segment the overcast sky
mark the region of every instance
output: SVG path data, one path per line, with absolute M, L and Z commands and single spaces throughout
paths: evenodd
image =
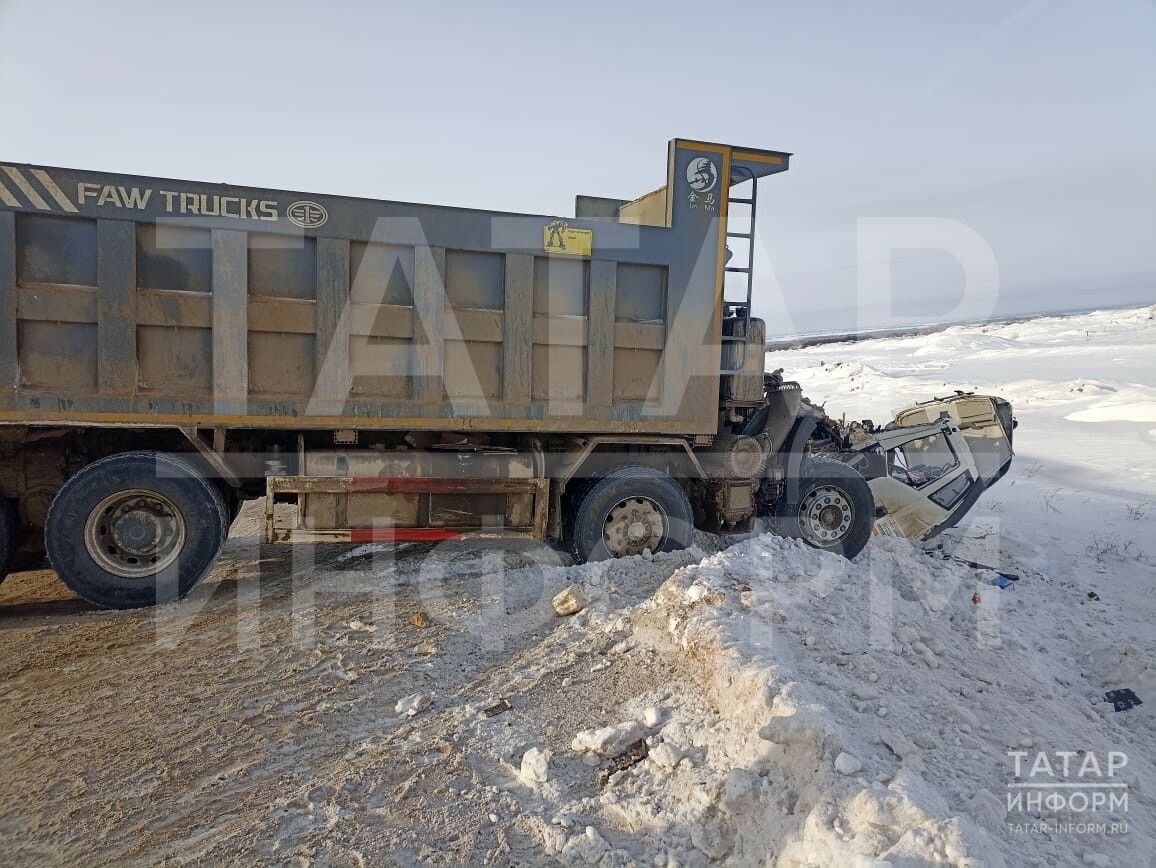
M 685 3 L 681 2 L 283 2 L 186 3 L 0 0 L 0 156 L 5 160 L 391 199 L 569 216 L 575 193 L 631 198 L 665 182 L 665 141 L 678 136 L 792 151 L 792 168 L 761 187 L 757 301 L 772 333 L 887 324 L 896 316 L 940 319 L 958 308 L 965 270 L 950 254 L 932 250 L 901 252 L 893 260 L 893 296 L 858 292 L 856 228 L 864 217 L 944 218 L 965 223 L 994 253 L 1000 280 L 996 314 L 1156 301 L 1156 6 L 1149 0 L 1062 2 Z

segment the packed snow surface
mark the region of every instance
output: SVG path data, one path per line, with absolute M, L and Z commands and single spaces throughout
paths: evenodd
M 1019 420 L 1013 469 L 937 547 L 881 536 L 852 562 L 768 534 L 725 547 L 704 534 L 689 551 L 577 566 L 544 546 L 515 551 L 448 545 L 263 551 L 242 518 L 217 573 L 185 603 L 152 613 L 88 612 L 46 572 L 12 575 L 0 592 L 5 698 L 0 714 L 8 792 L 0 804 L 0 844 L 16 861 L 322 865 L 445 864 L 892 866 L 1148 865 L 1156 848 L 1156 532 L 1156 321 L 1146 308 L 776 352 L 767 359 L 833 414 L 882 422 L 913 402 L 968 388 L 1009 398 Z M 1117 712 L 1104 693 L 1127 688 L 1144 704 Z M 551 601 L 568 587 L 581 611 L 560 617 Z M 1116 795 L 1114 803 L 1080 809 L 1095 793 Z M 1004 590 L 991 584 L 997 570 L 1017 578 Z

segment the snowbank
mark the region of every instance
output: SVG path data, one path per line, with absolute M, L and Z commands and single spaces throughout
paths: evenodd
M 1152 544 L 1156 497 L 1156 445 L 1148 429 L 1156 402 L 1156 333 L 1150 309 L 807 349 L 772 355 L 771 367 L 787 366 L 811 397 L 880 422 L 913 400 L 943 393 L 944 384 L 975 387 L 1011 398 L 1021 421 L 1014 470 L 943 543 L 960 558 L 995 566 L 1020 578 L 1004 591 L 992 585 L 993 570 L 973 568 L 904 540 L 878 538 L 852 563 L 767 534 L 677 568 L 653 597 L 617 614 L 612 605 L 589 615 L 589 629 L 624 629 L 632 644 L 690 662 L 701 694 L 684 689 L 639 695 L 629 708 L 636 716 L 595 735 L 581 734 L 554 790 L 525 805 L 546 854 L 566 864 L 953 865 L 1143 864 L 1156 848 L 1156 743 Z M 1112 780 L 1127 793 L 1126 803 L 1093 815 L 1053 803 L 1013 802 L 1027 775 L 1015 758 L 1126 755 L 1126 764 Z M 583 784 L 579 754 L 594 768 L 606 763 L 588 742 L 620 736 L 615 749 L 637 735 L 646 738 L 648 757 L 614 774 L 595 792 Z M 590 593 L 629 581 L 630 562 L 579 569 L 599 578 Z M 1117 714 L 1103 693 L 1123 686 L 1136 690 L 1146 705 Z M 655 705 L 660 725 L 648 727 L 641 721 L 647 704 Z M 1089 824 L 1116 823 L 1115 833 Z

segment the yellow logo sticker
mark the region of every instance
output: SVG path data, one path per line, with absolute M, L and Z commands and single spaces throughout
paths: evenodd
M 592 256 L 592 230 L 587 230 L 570 228 L 564 220 L 555 220 L 544 226 L 544 252 L 551 253 L 582 256 Z

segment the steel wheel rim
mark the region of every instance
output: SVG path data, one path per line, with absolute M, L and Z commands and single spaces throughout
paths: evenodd
M 668 520 L 664 512 L 656 502 L 647 497 L 633 496 L 621 500 L 607 512 L 603 524 L 603 540 L 608 552 L 617 557 L 637 555 L 648 549 L 653 553 L 659 550 L 666 536 Z
M 821 545 L 829 545 L 840 542 L 849 532 L 854 522 L 855 512 L 851 501 L 843 491 L 833 486 L 819 486 L 806 494 L 800 506 L 800 523 L 802 531 L 808 540 Z
M 113 494 L 101 501 L 90 513 L 84 528 L 84 542 L 87 552 L 102 569 L 121 578 L 132 579 L 150 579 L 175 563 L 184 547 L 187 535 L 184 517 L 172 501 L 156 492 L 139 489 L 133 489 Z

